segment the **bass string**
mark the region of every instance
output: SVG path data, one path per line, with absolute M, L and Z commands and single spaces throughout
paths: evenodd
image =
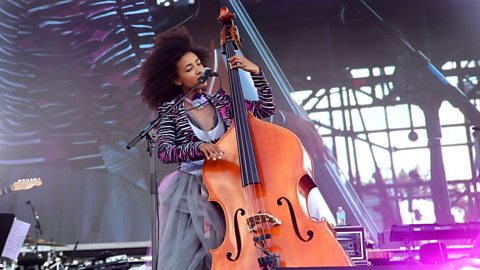
M 248 115 L 245 107 L 243 94 L 240 81 L 239 73 L 238 69 L 234 69 L 230 68 L 228 71 L 231 84 L 234 109 L 234 119 L 236 120 L 237 136 L 237 141 L 239 149 L 239 161 L 242 178 L 249 178 L 241 180 L 244 185 L 244 197 L 247 207 L 247 218 L 258 213 L 262 214 L 266 213 L 262 192 L 261 185 L 257 188 L 257 184 L 253 183 L 255 181 L 260 181 L 251 136 L 251 131 L 248 122 Z M 261 227 L 261 233 L 263 243 L 266 244 L 266 248 L 270 249 L 270 243 L 266 240 L 265 235 L 270 233 L 270 228 L 263 218 L 260 217 Z M 226 52 L 228 58 L 232 57 L 235 54 L 232 41 L 226 42 Z M 248 188 L 248 195 L 245 189 L 249 183 L 252 187 Z M 258 250 L 259 256 L 261 256 L 261 251 Z M 255 195 L 260 194 L 260 199 Z M 246 162 L 244 165 L 242 161 Z

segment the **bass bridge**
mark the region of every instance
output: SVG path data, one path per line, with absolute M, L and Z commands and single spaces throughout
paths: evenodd
M 251 234 L 258 231 L 258 226 L 262 227 L 263 230 L 267 228 L 263 228 L 265 225 L 269 227 L 271 227 L 281 225 L 281 221 L 279 219 L 268 213 L 258 213 L 256 214 L 251 216 L 247 218 L 247 222 L 248 230 Z

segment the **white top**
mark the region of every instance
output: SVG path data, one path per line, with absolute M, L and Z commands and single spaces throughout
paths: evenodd
M 196 126 L 191 120 L 187 117 L 189 123 L 195 135 L 201 140 L 205 142 L 210 142 L 215 140 L 221 137 L 225 133 L 226 129 L 224 122 L 219 113 L 215 112 L 218 118 L 217 125 L 213 129 L 209 131 L 205 131 Z M 192 174 L 197 175 L 201 175 L 203 166 L 204 160 L 197 160 L 199 161 L 185 162 L 180 163 L 180 170 Z

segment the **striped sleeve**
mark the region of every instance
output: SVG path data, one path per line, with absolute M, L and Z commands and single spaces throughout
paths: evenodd
M 157 130 L 158 140 L 158 156 L 160 160 L 164 163 L 170 163 L 189 162 L 195 160 L 199 160 L 204 158 L 203 153 L 199 149 L 199 148 L 203 141 L 190 142 L 192 141 L 187 141 L 183 143 L 176 140 L 176 117 L 170 113 L 164 117 Z M 165 108 L 160 108 L 159 112 L 165 111 Z
M 230 95 L 226 94 L 225 90 L 223 88 L 219 89 L 215 95 L 211 97 L 215 99 L 217 103 L 224 104 L 228 104 L 230 103 L 232 99 Z
M 257 89 L 259 100 L 257 101 L 246 101 L 247 110 L 253 113 L 254 116 L 258 118 L 265 118 L 270 116 L 275 113 L 275 105 L 272 93 L 270 86 L 265 77 L 263 73 L 259 73 L 261 74 L 255 75 L 251 74 L 254 85 Z

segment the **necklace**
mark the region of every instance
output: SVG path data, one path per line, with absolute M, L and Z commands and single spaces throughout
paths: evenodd
M 189 98 L 185 97 L 185 101 L 187 101 L 195 110 L 199 110 L 203 109 L 208 101 L 204 95 L 199 93 L 195 93 L 191 101 Z

